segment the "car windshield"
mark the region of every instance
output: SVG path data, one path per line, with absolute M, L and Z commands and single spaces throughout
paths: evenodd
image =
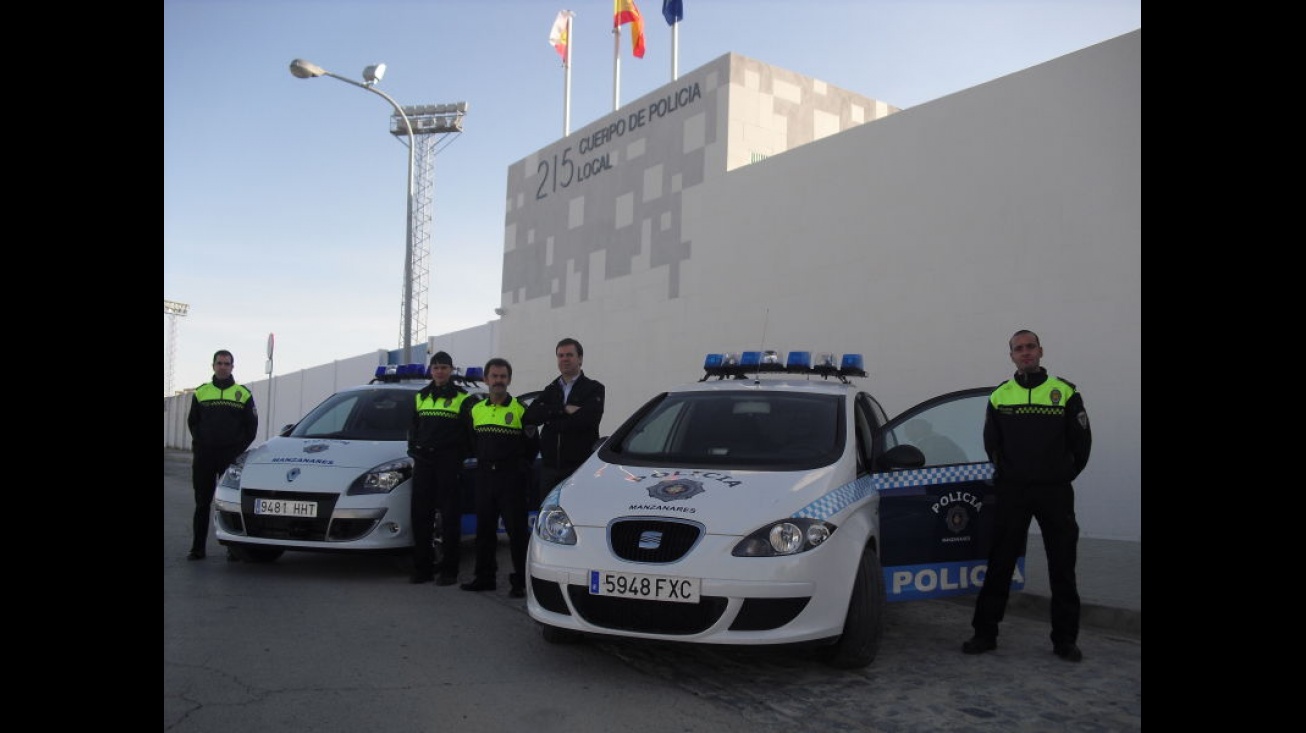
M 842 456 L 845 437 L 842 397 L 834 395 L 744 391 L 670 394 L 654 400 L 614 433 L 613 438 L 603 446 L 602 457 L 610 462 L 637 465 L 676 466 L 771 470 L 798 470 L 828 465 Z
M 371 389 L 340 392 L 327 399 L 311 411 L 294 428 L 288 436 L 300 438 L 327 438 L 361 440 L 405 441 L 415 408 L 414 390 L 379 387 Z

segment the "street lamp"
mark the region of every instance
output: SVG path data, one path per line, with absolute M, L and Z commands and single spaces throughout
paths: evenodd
M 384 75 L 385 65 L 381 64 L 366 67 L 363 72 L 364 82 L 355 81 L 328 71 L 321 67 L 301 59 L 294 59 L 290 65 L 290 71 L 295 77 L 307 79 L 322 76 L 327 76 L 370 91 L 385 99 L 403 120 L 408 138 L 409 146 L 407 187 L 406 232 L 404 279 L 403 358 L 401 362 L 408 365 L 412 360 L 413 285 L 413 259 L 414 247 L 413 232 L 415 140 L 411 121 L 400 105 L 391 97 L 374 86 Z

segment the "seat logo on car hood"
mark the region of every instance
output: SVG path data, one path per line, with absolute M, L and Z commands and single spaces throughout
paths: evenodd
M 292 482 L 300 475 L 301 471 L 300 467 L 296 467 L 289 470 L 286 475 L 286 482 Z

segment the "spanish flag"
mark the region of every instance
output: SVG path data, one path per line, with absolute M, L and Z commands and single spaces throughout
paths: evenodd
M 634 0 L 614 0 L 614 30 L 622 25 L 629 23 L 631 27 L 632 53 L 636 58 L 643 58 L 645 51 L 645 42 L 642 16 Z

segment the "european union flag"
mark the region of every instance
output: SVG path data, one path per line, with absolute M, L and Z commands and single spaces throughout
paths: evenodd
M 683 9 L 682 0 L 663 0 L 662 13 L 668 24 L 673 25 L 677 22 L 683 19 Z

